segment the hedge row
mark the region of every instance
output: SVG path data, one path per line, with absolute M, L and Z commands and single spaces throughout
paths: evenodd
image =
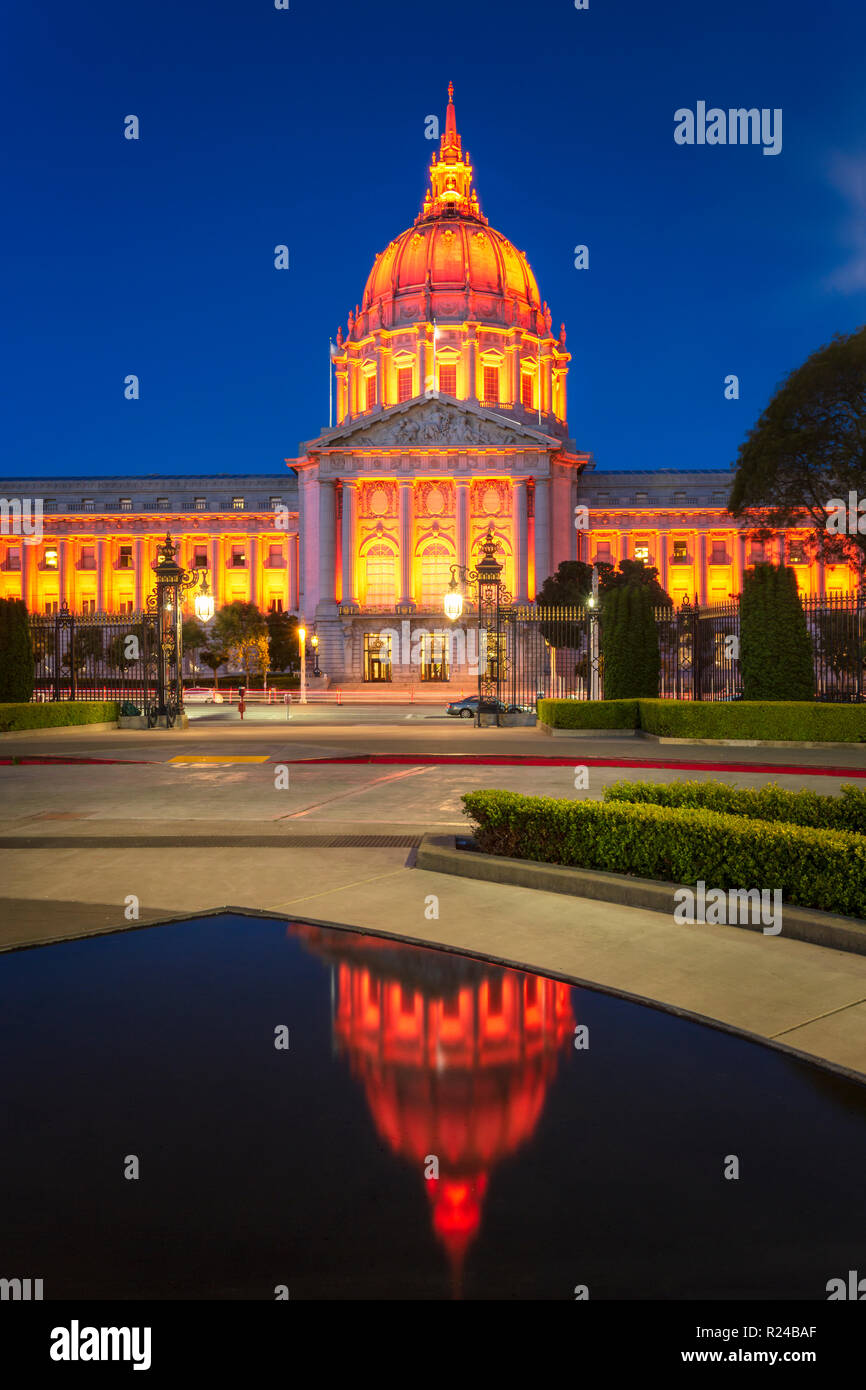
M 59 701 L 24 704 L 0 703 L 0 732 L 79 725 L 106 722 L 114 722 L 118 719 L 119 706 L 117 701 L 98 702 L 94 701 Z
M 573 801 L 528 796 L 501 790 L 484 790 L 463 796 L 465 811 L 476 823 L 478 847 L 486 853 L 693 885 L 702 880 L 713 889 L 781 889 L 783 902 L 858 917 L 866 917 L 866 839 L 853 833 L 754 820 L 705 810 L 617 802 Z
M 555 728 L 584 728 L 613 729 L 634 727 L 659 736 L 687 738 L 786 740 L 809 742 L 866 742 L 866 704 L 847 705 L 806 702 L 731 702 L 662 700 L 612 701 L 548 700 L 538 701 L 539 721 Z
M 604 801 L 650 804 L 672 807 L 697 808 L 759 820 L 786 823 L 815 828 L 835 829 L 866 835 L 866 789 L 850 784 L 843 785 L 840 796 L 824 795 L 805 790 L 788 791 L 773 783 L 758 789 L 741 789 L 716 781 L 684 781 L 670 784 L 619 782 L 603 790 Z
M 591 701 L 540 699 L 537 706 L 538 720 L 555 728 L 593 728 L 604 729 L 635 728 L 639 726 L 638 701 L 633 699 L 604 701 Z

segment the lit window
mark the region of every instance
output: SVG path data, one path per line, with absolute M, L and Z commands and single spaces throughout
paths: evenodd
M 649 546 L 645 543 L 635 544 L 634 553 L 634 559 L 646 563 L 649 561 Z
M 194 500 L 194 509 L 200 511 L 205 511 L 207 508 L 207 502 L 205 497 L 196 497 Z
M 132 545 L 124 545 L 119 548 L 118 563 L 118 568 L 132 568 L 133 564 Z
M 274 511 L 283 506 L 282 497 L 273 496 L 269 498 L 269 509 Z
M 232 497 L 232 510 L 244 510 L 244 497 Z
M 457 394 L 457 369 L 456 365 L 439 367 L 439 391 L 454 398 Z
M 58 566 L 58 552 L 56 547 L 47 547 L 44 553 L 44 564 L 46 568 L 56 569 Z
M 675 540 L 673 543 L 672 562 L 677 563 L 684 563 L 688 561 L 687 544 L 686 540 Z
M 245 550 L 245 545 L 232 545 L 231 550 L 230 566 L 233 568 L 244 568 L 246 565 Z
M 400 367 L 397 374 L 398 380 L 398 402 L 402 403 L 412 398 L 412 381 L 413 371 L 411 367 Z
M 366 410 L 371 411 L 376 405 L 377 401 L 376 380 L 375 376 L 371 375 L 366 378 L 365 384 L 366 388 Z
M 208 569 L 207 546 L 196 545 L 193 556 L 192 567 L 196 569 Z
M 122 511 L 133 511 L 133 502 L 131 498 L 121 498 L 119 501 L 119 509 Z
M 366 603 L 375 607 L 392 607 L 396 602 L 396 555 L 391 548 L 383 544 L 377 544 L 370 547 L 366 557 Z
M 443 599 L 451 579 L 450 566 L 453 559 L 447 547 L 441 544 L 431 544 L 424 550 L 421 560 L 421 595 L 420 600 L 422 608 L 439 612 L 442 608 Z
M 270 599 L 268 612 L 273 613 L 283 613 L 283 602 L 282 597 L 276 596 Z
M 524 372 L 521 376 L 521 402 L 524 408 L 531 410 L 533 407 L 533 383 L 531 374 Z
M 168 497 L 157 497 L 156 502 L 156 506 L 158 510 L 168 510 L 170 505 Z
M 483 402 L 486 404 L 499 404 L 499 368 L 486 366 L 483 369 Z

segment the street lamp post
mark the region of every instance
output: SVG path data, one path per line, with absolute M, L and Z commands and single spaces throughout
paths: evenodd
M 165 718 L 167 727 L 172 727 L 178 716 L 183 714 L 183 702 L 181 622 L 181 607 L 183 600 L 196 585 L 195 606 L 196 615 L 206 622 L 213 614 L 214 601 L 207 584 L 207 570 L 203 567 L 187 571 L 176 560 L 178 549 L 167 532 L 164 543 L 157 550 L 157 563 L 152 566 L 156 579 L 156 587 L 147 598 L 146 611 L 155 620 L 156 636 L 156 702 L 147 704 L 148 727 L 154 727 L 159 718 Z
M 484 705 L 493 703 L 497 727 L 500 722 L 499 696 L 503 663 L 501 620 L 506 613 L 512 597 L 501 582 L 502 566 L 495 556 L 496 540 L 491 524 L 481 547 L 481 558 L 474 570 L 460 565 L 451 565 L 451 580 L 443 602 L 445 614 L 454 623 L 463 611 L 464 596 L 462 586 L 477 584 L 478 686 L 478 703 L 477 722 L 479 726 Z M 488 644 L 493 633 L 493 650 L 491 655 Z
M 299 704 L 307 704 L 306 691 L 306 630 L 304 626 L 299 626 L 298 631 L 300 663 L 300 695 Z
M 318 658 L 319 639 L 317 633 L 314 632 L 311 637 L 311 644 L 313 648 L 314 658 L 314 667 L 313 674 L 317 679 L 321 675 Z

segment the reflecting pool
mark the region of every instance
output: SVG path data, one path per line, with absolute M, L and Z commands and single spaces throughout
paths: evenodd
M 468 957 L 298 921 L 226 914 L 0 955 L 0 1243 L 3 1277 L 43 1278 L 45 1298 L 273 1299 L 278 1288 L 294 1299 L 573 1299 L 583 1285 L 591 1298 L 826 1298 L 826 1281 L 863 1266 L 866 1088 L 754 1043 L 612 996 Z

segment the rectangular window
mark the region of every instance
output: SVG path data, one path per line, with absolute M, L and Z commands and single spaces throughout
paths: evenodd
M 196 497 L 194 500 L 194 510 L 203 511 L 207 510 L 207 502 L 205 497 Z
M 90 498 L 86 498 L 82 500 L 82 510 L 85 512 L 90 512 L 94 511 L 94 499 Z
M 605 492 L 597 494 L 597 505 L 600 507 L 607 507 L 609 504 L 609 494 Z
M 430 632 L 422 634 L 420 655 L 421 661 L 420 670 L 421 680 L 428 682 L 446 682 L 449 678 L 448 659 L 449 633 Z
M 533 381 L 530 373 L 524 372 L 521 375 L 521 402 L 524 408 L 531 410 L 533 407 Z
M 727 500 L 727 496 L 725 492 L 717 491 L 713 495 L 713 500 L 716 505 L 726 506 Z
M 120 600 L 119 610 L 121 614 L 129 615 L 133 613 L 133 600 Z
M 788 560 L 790 564 L 803 564 L 808 562 L 804 547 L 802 542 L 790 542 L 788 545 Z
M 46 514 L 56 512 L 57 508 L 56 499 L 50 498 L 46 498 L 43 502 L 43 510 Z
M 686 493 L 683 491 L 678 491 L 673 493 L 673 505 L 678 506 L 686 506 Z
M 207 546 L 196 545 L 194 549 L 193 558 L 193 568 L 198 569 L 205 569 L 209 568 L 207 551 Z
M 232 509 L 240 511 L 244 510 L 244 497 L 236 496 L 232 498 Z
M 6 553 L 6 569 L 10 571 L 20 571 L 21 567 L 21 551 L 20 547 L 8 547 Z
M 168 510 L 170 505 L 169 499 L 166 497 L 157 497 L 156 504 L 157 509 L 162 510 Z
M 368 375 L 365 380 L 366 402 L 366 410 L 370 411 L 375 407 L 377 402 L 376 379 L 375 375 Z
M 235 568 L 246 568 L 245 545 L 232 545 L 231 550 L 230 567 Z
M 268 611 L 271 613 L 283 613 L 283 601 L 282 597 L 277 596 L 270 599 Z
M 646 543 L 637 543 L 634 548 L 634 559 L 645 563 L 649 563 L 649 545 Z
M 713 541 L 709 564 L 728 564 L 728 558 L 725 541 Z
M 95 552 L 94 547 L 85 547 L 81 548 L 80 559 L 80 569 L 95 569 Z
M 283 506 L 282 498 L 277 496 L 271 496 L 269 499 L 269 510 L 274 511 Z
M 282 545 L 278 543 L 270 545 L 266 563 L 269 568 L 282 568 L 284 565 L 284 554 Z
M 413 369 L 410 367 L 403 367 L 398 369 L 398 402 L 401 403 L 412 399 L 412 384 Z
M 648 505 L 648 494 L 645 492 L 637 492 L 634 497 L 635 505 Z
M 123 545 L 119 547 L 118 558 L 118 568 L 128 569 L 133 567 L 133 550 L 131 545 Z
M 457 394 L 457 369 L 456 365 L 443 365 L 439 367 L 439 391 L 445 394 L 456 398 Z
M 59 600 L 55 599 L 48 599 L 45 603 L 45 608 L 44 610 L 46 614 L 56 614 L 59 610 Z
M 133 510 L 133 502 L 131 498 L 119 498 L 119 508 L 121 511 L 130 512 Z
M 597 544 L 595 562 L 612 563 L 611 544 L 607 541 L 602 541 Z
M 56 546 L 46 547 L 44 554 L 44 567 L 55 570 L 58 566 L 58 552 Z
M 672 563 L 688 563 L 687 542 L 684 540 L 674 540 L 672 554 Z
M 483 404 L 494 405 L 499 403 L 499 368 L 486 366 L 483 369 Z
M 95 598 L 91 598 L 82 600 L 82 614 L 95 614 L 96 610 L 96 602 Z

